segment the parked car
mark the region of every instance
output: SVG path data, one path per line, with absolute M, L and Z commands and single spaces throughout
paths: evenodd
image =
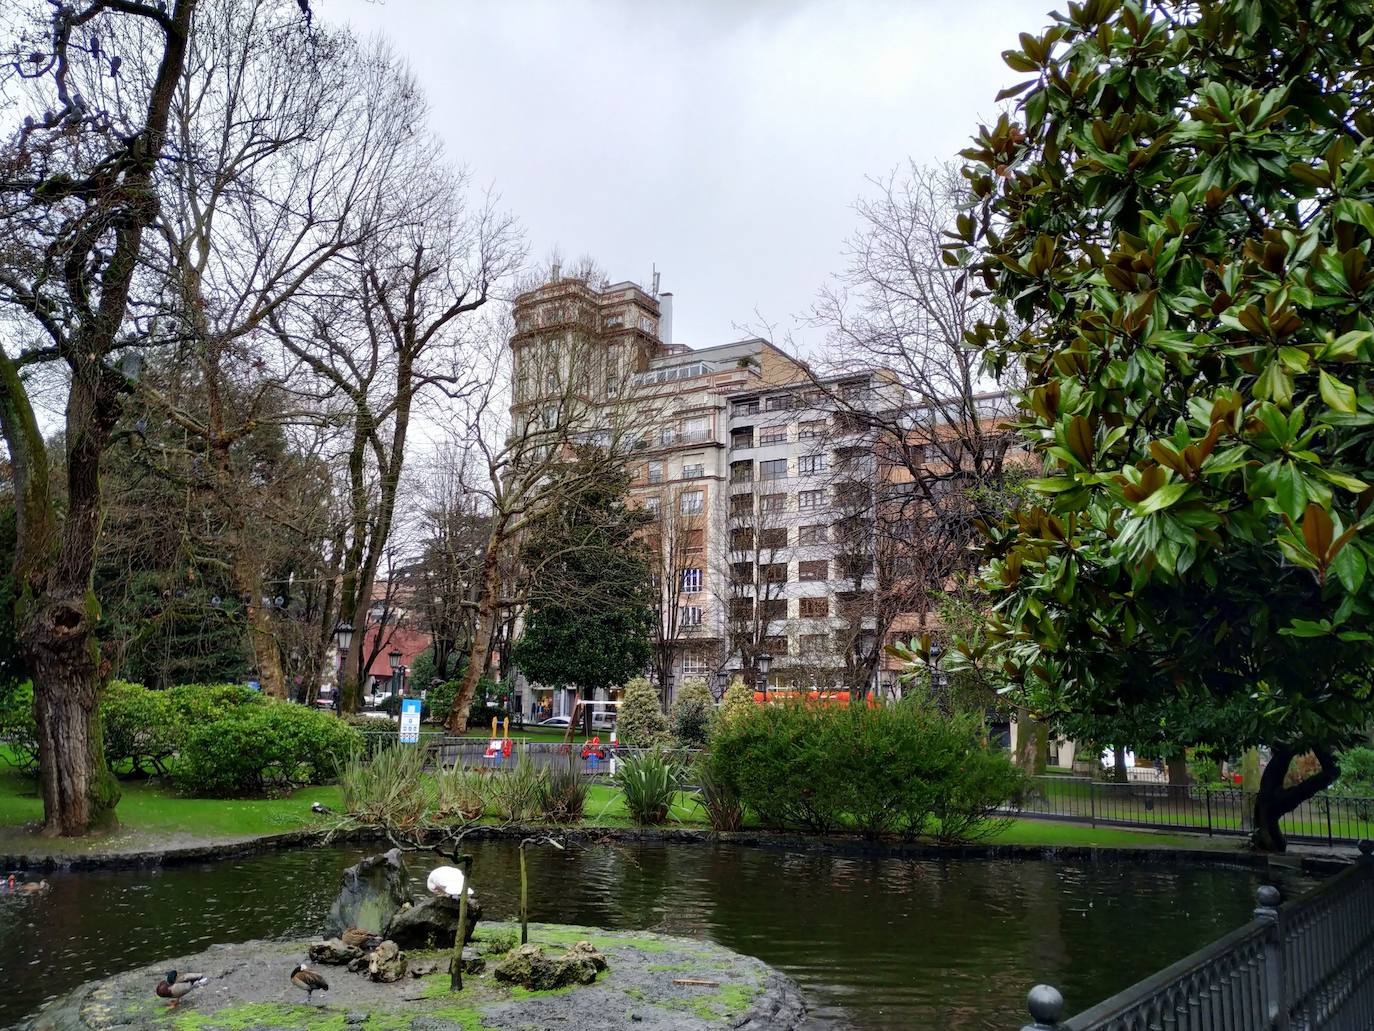
M 570 720 L 569 716 L 555 716 L 538 722 L 535 726 L 564 729 L 569 726 Z

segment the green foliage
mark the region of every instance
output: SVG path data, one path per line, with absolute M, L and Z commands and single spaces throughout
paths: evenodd
M 657 749 L 628 756 L 620 760 L 613 782 L 621 790 L 626 808 L 634 822 L 640 825 L 658 825 L 665 822 L 675 796 L 683 781 L 683 767 L 678 761 Z
M 370 758 L 356 751 L 340 764 L 338 772 L 345 813 L 363 824 L 402 833 L 412 832 L 426 825 L 434 807 L 434 784 L 425 774 L 426 755 L 422 749 L 415 747 L 396 747 L 384 749 Z
M 37 729 L 33 711 L 33 690 L 31 682 L 23 681 L 0 684 L 0 742 L 8 746 L 13 762 L 24 771 L 36 771 L 38 762 L 38 744 Z
M 491 803 L 496 814 L 504 820 L 520 823 L 534 822 L 542 813 L 541 803 L 547 772 L 534 765 L 523 752 L 513 769 L 492 776 Z
M 698 748 L 705 745 L 715 716 L 715 702 L 704 679 L 697 677 L 685 678 L 678 690 L 669 714 L 669 721 L 672 735 L 679 748 Z
M 745 813 L 744 805 L 734 784 L 724 773 L 719 771 L 708 755 L 698 759 L 694 769 L 698 789 L 695 795 L 695 804 L 704 811 L 713 829 L 718 832 L 739 830 L 742 825 Z
M 845 827 L 870 835 L 935 833 L 943 840 L 967 840 L 997 829 L 989 814 L 1017 798 L 1021 777 L 1006 755 L 983 746 L 981 722 L 973 715 L 947 716 L 925 701 L 909 700 L 893 707 L 854 705 L 833 707 L 802 703 L 754 707 L 720 723 L 713 734 L 708 764 L 713 782 L 733 788 L 741 800 L 768 825 L 803 828 L 822 833 Z
M 577 764 L 575 757 L 570 755 L 567 762 L 556 765 L 549 770 L 539 790 L 539 807 L 544 818 L 554 823 L 567 824 L 581 821 L 585 812 L 588 793 L 588 784 Z
M 190 729 L 173 774 L 179 788 L 189 794 L 219 797 L 252 795 L 299 785 L 320 783 L 332 777 L 350 755 L 362 750 L 362 734 L 331 713 L 285 703 L 269 702 L 262 704 L 237 706 L 218 718 Z
M 169 692 L 150 690 L 142 685 L 115 681 L 110 684 L 102 696 L 100 712 L 103 730 L 106 760 L 115 768 L 127 762 L 133 772 L 145 771 L 145 767 L 160 774 L 167 772 L 168 762 L 183 745 L 188 727 L 187 723 L 173 714 Z
M 445 722 L 451 710 L 455 699 L 461 686 L 461 680 L 454 679 L 445 681 L 431 688 L 427 689 L 425 701 L 429 711 L 429 718 L 437 722 Z
M 466 769 L 459 764 L 437 770 L 435 775 L 436 809 L 433 819 L 440 824 L 466 823 L 478 821 L 486 813 L 493 777 L 481 769 Z
M 546 685 L 572 685 L 586 695 L 593 690 L 612 688 L 648 665 L 655 614 L 647 552 L 639 534 L 648 517 L 625 503 L 630 478 L 623 468 L 611 466 L 599 452 L 580 455 L 581 471 L 568 478 L 571 487 L 530 527 L 521 549 L 522 565 L 534 572 L 522 637 L 515 644 L 515 660 L 529 680 Z
M 616 720 L 617 737 L 620 744 L 633 748 L 648 748 L 667 743 L 669 736 L 668 720 L 661 708 L 658 693 L 654 687 L 646 678 L 636 677 L 625 684 Z
M 1374 748 L 1361 746 L 1348 749 L 1340 755 L 1340 777 L 1332 789 L 1333 793 L 1354 797 L 1374 798 Z
M 1024 375 L 1022 433 L 1046 467 L 1008 527 L 994 529 L 982 583 L 996 601 L 986 640 L 974 643 L 968 660 L 997 670 L 1017 687 L 1018 702 L 1057 721 L 1073 714 L 1131 717 L 1161 702 L 1236 715 L 1231 725 L 1189 728 L 1190 744 L 1284 742 L 1285 753 L 1345 745 L 1365 723 L 1374 653 L 1370 470 L 1374 452 L 1374 172 L 1367 143 L 1374 132 L 1374 84 L 1349 70 L 1369 63 L 1374 28 L 1360 3 L 1224 0 L 1198 10 L 1097 1 L 1076 5 L 1003 59 L 1025 78 L 1002 95 L 1017 96 L 1017 113 L 981 130 L 964 156 L 972 195 L 947 254 L 969 282 L 991 292 L 1003 314 L 968 335 L 994 372 Z
M 752 689 L 748 688 L 740 677 L 736 676 L 731 679 L 717 712 L 717 720 L 723 722 L 731 720 L 738 714 L 752 712 L 756 707 Z

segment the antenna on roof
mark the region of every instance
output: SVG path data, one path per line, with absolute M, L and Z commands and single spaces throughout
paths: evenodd
M 660 284 L 660 274 L 656 268 L 656 264 L 652 266 L 652 296 L 656 298 L 659 296 Z

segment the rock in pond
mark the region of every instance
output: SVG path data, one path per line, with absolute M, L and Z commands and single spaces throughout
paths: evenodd
M 433 896 L 409 908 L 396 913 L 386 931 L 386 938 L 407 949 L 453 948 L 458 926 L 460 901 L 448 896 Z M 475 898 L 470 895 L 467 906 L 467 929 L 464 939 L 465 944 L 472 940 L 473 932 L 482 915 L 482 908 Z
M 383 933 L 397 913 L 410 902 L 407 871 L 400 849 L 393 849 L 383 854 L 367 857 L 343 872 L 340 894 L 335 900 L 326 919 L 324 933 L 326 938 L 339 937 L 352 927 L 377 934 Z
M 495 966 L 494 975 L 497 980 L 518 985 L 531 991 L 549 991 L 573 985 L 586 985 L 594 983 L 599 973 L 607 969 L 607 960 L 589 941 L 581 940 L 565 951 L 561 950 L 553 955 L 546 954 L 544 946 L 532 943 L 520 946 L 512 951 Z
M 145 967 L 89 984 L 47 1006 L 32 1024 L 33 1031 L 170 1031 L 181 1027 L 213 1031 L 306 1031 L 311 1028 L 352 1026 L 464 1031 L 475 1029 L 567 1028 L 632 1029 L 639 1031 L 794 1031 L 801 1026 L 806 1008 L 793 982 L 761 962 L 709 942 L 594 928 L 531 924 L 529 944 L 543 947 L 545 957 L 576 955 L 595 972 L 595 981 L 551 992 L 527 991 L 497 980 L 491 972 L 464 976 L 464 991 L 450 994 L 447 953 L 408 954 L 411 967 L 434 972 L 385 984 L 333 967 L 329 973 L 330 991 L 307 1004 L 304 993 L 291 987 L 288 975 L 312 943 L 253 942 L 215 947 L 194 956 L 166 956 Z M 169 1013 L 167 1003 L 152 994 L 158 979 L 169 968 L 202 970 L 210 980 Z M 518 925 L 483 925 L 483 934 L 518 935 Z M 603 957 L 608 968 L 596 972 L 594 954 Z
M 387 940 L 381 943 L 368 957 L 368 973 L 371 980 L 381 983 L 392 983 L 404 977 L 407 970 L 407 959 L 405 953 L 401 951 L 395 942 Z

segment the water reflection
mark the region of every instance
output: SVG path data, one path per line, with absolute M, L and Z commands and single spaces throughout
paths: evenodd
M 531 862 L 532 918 L 705 937 L 775 965 L 799 981 L 815 1012 L 814 1027 L 1002 1029 L 1021 1026 L 1025 988 L 1039 979 L 1060 985 L 1073 1008 L 1081 1008 L 1135 981 L 1248 919 L 1259 876 L 1244 870 L 1056 863 L 873 859 L 753 848 L 600 844 L 561 852 L 541 848 Z M 216 942 L 309 935 L 317 931 L 337 887 L 339 874 L 361 850 L 314 849 L 155 871 L 49 875 L 53 890 L 42 896 L 0 896 L 0 1026 L 12 1026 L 44 1001 L 92 977 L 193 952 Z M 475 845 L 475 881 L 489 916 L 506 918 L 516 910 L 519 862 L 513 844 L 492 842 Z M 418 891 L 427 867 L 416 862 Z

